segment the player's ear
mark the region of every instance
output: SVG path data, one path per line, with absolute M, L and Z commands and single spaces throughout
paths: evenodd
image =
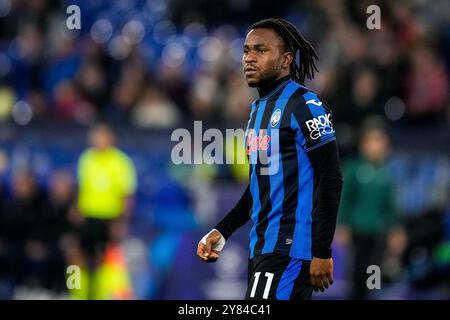
M 282 61 L 283 68 L 288 69 L 293 60 L 293 54 L 290 52 L 286 52 L 283 54 Z

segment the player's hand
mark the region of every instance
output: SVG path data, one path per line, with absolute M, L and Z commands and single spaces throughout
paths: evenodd
M 322 259 L 314 257 L 311 262 L 310 267 L 310 275 L 311 283 L 315 292 L 319 290 L 322 292 L 329 288 L 329 286 L 333 284 L 333 262 L 332 258 L 326 259 Z
M 200 258 L 201 259 L 206 262 L 215 262 L 219 257 L 219 251 L 212 249 L 213 248 L 217 245 L 218 245 L 220 240 L 222 239 L 222 235 L 217 230 L 213 230 L 207 237 L 205 241 L 207 243 L 204 243 L 201 241 L 198 243 L 197 254 Z

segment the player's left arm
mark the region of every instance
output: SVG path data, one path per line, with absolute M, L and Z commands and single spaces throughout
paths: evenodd
M 317 189 L 317 207 L 313 214 L 312 239 L 312 250 L 313 258 L 310 269 L 311 279 L 313 286 L 322 291 L 328 288 L 333 282 L 333 264 L 331 246 L 336 226 L 337 214 L 343 181 L 339 163 L 338 150 L 336 140 L 331 141 L 315 149 L 308 152 L 311 164 L 316 172 L 318 184 Z
M 314 172 L 315 188 L 315 205 L 313 209 L 312 226 L 312 253 L 313 257 L 310 268 L 311 282 L 315 289 L 323 291 L 333 283 L 333 264 L 331 246 L 336 226 L 337 216 L 343 181 L 339 160 L 337 143 L 333 125 L 331 111 L 327 104 L 314 93 L 309 92 L 303 95 L 303 105 L 295 108 L 292 121 L 293 127 L 297 132 L 301 144 L 308 156 Z

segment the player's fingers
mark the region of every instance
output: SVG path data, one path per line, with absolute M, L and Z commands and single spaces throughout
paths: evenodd
M 324 288 L 327 289 L 329 288 L 329 285 L 327 276 L 324 274 L 321 279 L 321 281 L 323 285 Z
M 318 290 L 320 290 L 322 292 L 326 291 L 325 290 L 324 286 L 323 285 L 320 280 L 318 280 L 320 284 L 317 286 Z
M 332 285 L 334 282 L 333 274 L 331 273 L 327 275 L 328 280 L 330 285 Z
M 204 244 L 200 242 L 197 249 L 197 255 L 204 261 L 208 261 L 208 256 L 205 256 L 205 246 Z
M 217 251 L 213 250 L 211 250 L 210 253 L 209 258 L 212 259 L 218 259 L 219 257 L 219 253 Z
M 212 240 L 209 236 L 206 240 L 206 245 L 204 247 L 204 256 L 207 257 L 210 255 L 211 251 L 212 244 Z
M 204 247 L 203 243 L 199 242 L 197 249 L 197 255 L 201 258 L 203 258 L 203 247 Z
M 311 275 L 310 280 L 311 278 L 311 283 L 314 289 L 317 291 L 318 289 L 321 285 L 321 284 L 318 280 L 318 279 L 315 275 Z
M 212 257 L 210 256 L 204 261 L 209 262 L 214 262 L 218 260 L 218 256 Z
M 210 255 L 207 257 L 206 257 L 202 259 L 206 262 L 213 262 L 217 261 L 217 260 L 219 257 L 219 252 L 215 251 L 216 250 L 211 250 Z
M 314 277 L 315 279 L 316 288 L 322 292 L 325 290 L 324 287 L 324 285 L 322 283 L 322 277 L 319 275 L 317 275 Z

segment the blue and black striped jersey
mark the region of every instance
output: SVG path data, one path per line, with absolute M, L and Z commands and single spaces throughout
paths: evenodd
M 331 112 L 328 106 L 313 92 L 289 78 L 271 92 L 253 102 L 246 131 L 245 145 L 250 165 L 249 205 L 250 217 L 253 223 L 250 234 L 250 258 L 267 253 L 281 253 L 299 259 L 312 260 L 312 215 L 316 202 L 317 178 L 307 153 L 335 139 Z

